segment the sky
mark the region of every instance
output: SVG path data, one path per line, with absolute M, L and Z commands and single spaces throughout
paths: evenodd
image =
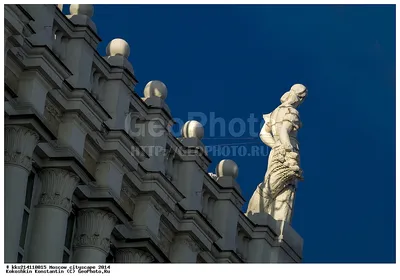
M 309 95 L 299 109 L 303 127 L 299 133 L 302 166 L 305 179 L 298 187 L 292 226 L 304 239 L 303 263 L 378 263 L 395 262 L 395 5 L 368 5 L 252 5 L 202 5 L 95 5 L 93 20 L 103 41 L 97 46 L 100 54 L 105 55 L 106 44 L 115 38 L 123 38 L 131 45 L 130 59 L 139 83 L 135 89 L 141 96 L 147 81 L 161 79 L 168 87 L 167 102 L 174 117 L 187 121 L 189 112 L 202 112 L 210 119 L 211 113 L 229 123 L 233 118 L 248 119 L 252 114 L 261 121 L 262 115 L 270 112 L 278 106 L 280 97 L 296 82 L 307 86 Z M 214 154 L 209 170 L 213 171 L 220 160 L 227 158 L 234 160 L 239 166 L 238 180 L 244 198 L 248 201 L 256 187 L 263 179 L 267 164 L 266 154 L 247 156 Z M 209 119 L 205 125 L 205 145 L 221 147 L 238 143 L 250 150 L 252 146 L 263 147 L 261 140 L 250 133 L 250 128 L 240 137 L 234 137 L 225 131 L 225 136 L 218 130 L 213 135 Z

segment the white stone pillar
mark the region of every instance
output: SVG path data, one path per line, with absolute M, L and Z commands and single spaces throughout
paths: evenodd
M 133 248 L 121 248 L 116 251 L 116 255 L 115 257 L 116 263 L 150 263 L 154 262 L 154 257 L 149 253 L 139 249 Z
M 196 263 L 198 254 L 201 250 L 200 249 L 194 240 L 190 237 L 185 235 L 186 236 L 179 236 L 175 237 L 174 242 L 170 251 L 170 259 L 172 263 Z
M 103 210 L 97 209 L 84 209 L 79 211 L 77 219 L 77 223 L 74 244 L 74 250 L 72 259 L 72 263 L 105 263 L 110 249 L 110 239 L 112 231 L 116 224 L 117 218 L 112 214 Z
M 6 126 L 5 129 L 5 189 L 4 193 L 5 213 L 5 237 L 5 263 L 16 263 L 23 216 L 26 189 L 28 177 L 31 169 L 33 152 L 38 142 L 39 138 L 38 134 L 27 128 L 20 126 Z
M 63 254 L 68 218 L 71 211 L 71 202 L 74 191 L 79 182 L 79 177 L 72 173 L 63 169 L 51 168 L 43 170 L 40 174 L 40 178 L 42 183 L 41 196 L 38 204 L 35 209 L 33 226 L 28 258 L 28 262 L 33 263 L 61 263 L 63 258 Z

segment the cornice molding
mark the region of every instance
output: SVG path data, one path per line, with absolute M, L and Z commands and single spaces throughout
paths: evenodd
M 26 54 L 25 58 L 22 62 L 26 69 L 33 69 L 37 70 L 51 83 L 55 85 L 60 88 L 64 80 L 70 77 L 72 73 L 68 68 L 53 52 L 48 46 L 44 45 L 34 45 L 28 41 L 22 46 L 22 48 Z

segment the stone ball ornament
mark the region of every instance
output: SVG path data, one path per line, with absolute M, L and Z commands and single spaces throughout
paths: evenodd
M 70 14 L 73 15 L 84 15 L 89 17 L 90 19 L 93 15 L 94 13 L 94 8 L 92 4 L 71 4 L 70 7 Z
M 216 173 L 218 177 L 226 176 L 236 178 L 238 177 L 238 167 L 236 163 L 232 160 L 226 159 L 221 161 L 220 161 L 216 167 Z
M 189 121 L 187 121 L 182 128 L 181 133 L 184 138 L 193 138 L 202 139 L 204 136 L 204 130 L 203 126 L 200 122 L 193 120 Z
M 147 83 L 144 89 L 144 96 L 148 98 L 153 96 L 158 97 L 164 100 L 165 100 L 168 94 L 168 91 L 166 86 L 163 82 L 156 80 L 155 80 Z
M 114 39 L 108 44 L 106 48 L 106 52 L 107 56 L 118 56 L 116 55 L 122 56 L 126 58 L 128 58 L 130 54 L 130 47 L 128 43 L 124 40 L 119 38 L 115 38 L 117 39 Z

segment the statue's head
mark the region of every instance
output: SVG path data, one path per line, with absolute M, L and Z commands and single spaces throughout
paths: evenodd
M 282 104 L 292 105 L 293 107 L 297 107 L 303 102 L 307 95 L 307 89 L 304 85 L 300 84 L 296 84 L 291 87 L 290 91 L 286 92 L 281 98 L 280 100 Z

